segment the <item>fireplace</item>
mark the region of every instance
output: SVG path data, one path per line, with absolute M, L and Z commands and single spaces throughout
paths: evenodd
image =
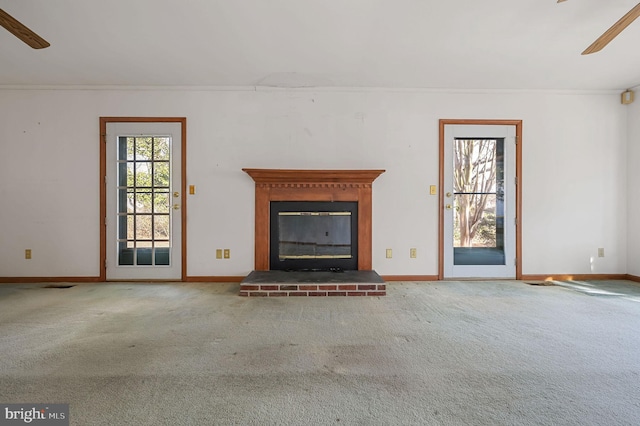
M 270 270 L 327 271 L 358 270 L 358 232 L 357 228 L 358 202 L 333 202 L 271 201 L 270 206 Z
M 255 271 L 270 271 L 270 211 L 272 202 L 280 201 L 335 202 L 352 202 L 357 203 L 357 270 L 372 270 L 372 183 L 385 170 L 304 170 L 270 169 L 242 169 L 255 180 Z
M 244 296 L 365 296 L 377 296 L 386 294 L 384 282 L 372 269 L 372 183 L 385 170 L 318 170 L 242 169 L 255 180 L 255 253 L 254 270 L 241 284 L 240 294 Z M 342 274 L 326 275 L 334 273 L 326 271 L 347 271 Z

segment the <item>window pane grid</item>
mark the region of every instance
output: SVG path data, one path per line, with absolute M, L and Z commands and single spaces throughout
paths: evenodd
M 170 226 L 171 210 L 169 204 L 171 200 L 170 193 L 170 148 L 171 138 L 167 137 L 138 136 L 138 137 L 119 137 L 117 168 L 118 172 L 117 184 L 118 198 L 118 233 L 119 265 L 169 265 L 169 255 L 171 248 Z

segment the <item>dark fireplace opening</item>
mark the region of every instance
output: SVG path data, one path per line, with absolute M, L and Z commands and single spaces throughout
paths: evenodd
M 358 229 L 358 202 L 291 202 L 271 201 L 270 206 L 270 270 L 358 270 Z

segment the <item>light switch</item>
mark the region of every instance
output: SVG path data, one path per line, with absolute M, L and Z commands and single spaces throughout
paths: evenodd
M 392 249 L 386 249 L 386 258 L 392 258 Z
M 223 256 L 222 250 L 223 249 L 216 249 L 216 259 L 222 259 L 222 254 Z
M 430 188 L 430 195 L 436 195 L 437 193 L 437 186 L 435 185 L 431 185 Z
M 190 195 L 194 195 L 195 193 L 195 185 L 189 185 L 189 193 Z

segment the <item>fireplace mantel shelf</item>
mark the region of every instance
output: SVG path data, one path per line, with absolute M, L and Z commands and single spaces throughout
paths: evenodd
M 251 176 L 256 183 L 270 184 L 289 183 L 294 183 L 298 184 L 307 183 L 336 183 L 351 184 L 355 183 L 370 184 L 386 170 L 306 170 L 284 169 L 260 169 L 244 168 L 242 170 Z
M 270 202 L 275 201 L 351 201 L 358 202 L 358 270 L 372 270 L 372 240 L 371 235 L 372 217 L 372 182 L 386 170 L 305 170 L 283 169 L 261 169 L 243 168 L 242 170 L 251 176 L 255 182 L 255 271 L 269 271 L 269 220 Z

